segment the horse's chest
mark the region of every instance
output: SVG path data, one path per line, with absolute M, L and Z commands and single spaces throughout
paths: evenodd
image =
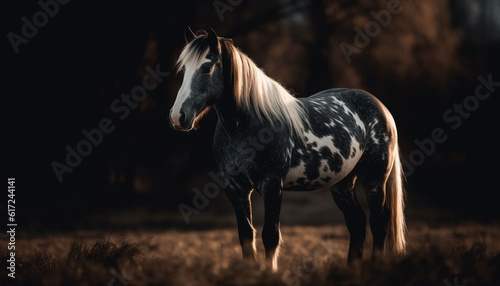
M 277 170 L 286 168 L 284 162 L 284 158 L 278 158 L 277 154 L 282 154 L 281 150 L 283 146 L 275 143 L 277 134 L 269 128 L 258 129 L 258 131 L 264 130 L 265 132 L 251 132 L 256 128 L 241 131 L 230 137 L 223 131 L 221 126 L 218 125 L 214 140 L 214 154 L 219 168 L 230 182 L 235 184 L 242 189 L 250 189 L 255 187 L 253 183 L 256 183 L 270 171 L 278 173 Z
M 306 133 L 307 144 L 307 148 L 298 148 L 292 153 L 291 166 L 285 178 L 284 185 L 284 190 L 301 190 L 305 191 L 321 189 L 333 185 L 338 182 L 350 173 L 358 161 L 362 153 L 359 143 L 352 137 L 348 136 L 337 140 L 332 136 L 328 136 L 318 137 L 311 133 Z

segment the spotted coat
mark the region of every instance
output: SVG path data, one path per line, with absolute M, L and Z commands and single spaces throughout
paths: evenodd
M 330 89 L 301 100 L 308 113 L 309 124 L 304 135 L 305 145 L 295 146 L 294 142 L 290 141 L 291 147 L 288 153 L 290 157 L 290 166 L 284 181 L 284 189 L 307 191 L 321 189 L 335 184 L 348 175 L 355 168 L 362 157 L 367 147 L 374 148 L 386 148 L 389 137 L 387 131 L 385 119 L 382 112 L 374 113 L 379 107 L 378 101 L 369 94 L 361 90 L 345 89 Z M 373 116 L 367 117 L 366 113 Z M 379 144 L 383 142 L 387 144 Z

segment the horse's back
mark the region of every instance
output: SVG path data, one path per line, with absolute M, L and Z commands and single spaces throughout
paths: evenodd
M 380 110 L 386 108 L 375 96 L 368 92 L 360 89 L 335 88 L 325 90 L 304 98 L 300 98 L 300 100 L 304 105 L 305 109 L 310 109 L 310 103 L 320 100 L 327 100 L 325 101 L 333 100 L 338 103 L 338 102 L 342 102 L 346 104 L 349 108 L 358 112 L 360 116 L 373 116 L 377 114 Z M 366 121 L 370 119 L 369 117 L 366 117 Z
M 339 120 L 347 128 L 351 130 L 350 134 L 363 142 L 361 142 L 364 148 L 368 144 L 377 143 L 382 135 L 388 131 L 387 126 L 391 127 L 395 125 L 392 116 L 386 107 L 372 94 L 363 90 L 358 89 L 336 88 L 322 91 L 301 100 L 309 115 L 309 119 L 314 125 L 316 119 L 320 119 L 326 120 L 326 116 L 330 116 L 334 120 Z M 324 116 L 318 115 L 321 112 Z M 311 129 L 316 129 L 313 125 Z

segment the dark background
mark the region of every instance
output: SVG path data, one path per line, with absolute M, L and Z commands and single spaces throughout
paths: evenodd
M 431 208 L 454 214 L 452 218 L 487 220 L 498 219 L 499 186 L 499 88 L 455 130 L 442 117 L 445 111 L 474 93 L 480 76 L 492 75 L 494 81 L 500 81 L 499 55 L 500 41 L 500 3 L 493 1 L 401 1 L 403 12 L 392 16 L 391 22 L 347 63 L 339 46 L 343 42 L 354 45 L 355 27 L 363 28 L 373 17 L 369 12 L 387 9 L 387 1 L 273 1 L 243 1 L 220 19 L 211 1 L 161 1 L 108 5 L 74 0 L 60 6 L 58 12 L 28 43 L 19 45 L 19 54 L 15 53 L 6 35 L 10 32 L 21 34 L 22 17 L 32 18 L 41 8 L 36 2 L 4 8 L 4 69 L 3 85 L 5 169 L 8 177 L 16 177 L 17 218 L 24 228 L 36 230 L 63 230 L 84 227 L 96 227 L 96 218 L 106 217 L 115 212 L 132 212 L 141 207 L 149 212 L 173 213 L 172 219 L 162 225 L 185 225 L 178 211 L 179 202 L 192 205 L 193 187 L 202 188 L 210 179 L 208 172 L 217 171 L 212 154 L 211 145 L 216 116 L 212 113 L 204 119 L 199 130 L 191 133 L 176 132 L 169 128 L 168 114 L 183 78 L 175 75 L 175 62 L 184 44 L 184 31 L 188 25 L 194 30 L 214 28 L 220 36 L 229 37 L 270 76 L 301 97 L 332 87 L 362 88 L 374 94 L 388 106 L 395 118 L 398 127 L 403 158 L 408 160 L 411 153 L 418 148 L 414 141 L 431 138 L 432 129 L 443 128 L 448 138 L 443 144 L 436 144 L 436 150 L 407 178 L 408 206 L 418 206 L 422 213 Z M 65 173 L 63 183 L 58 182 L 51 165 L 54 160 L 64 164 L 67 144 L 74 148 L 84 137 L 80 131 L 97 128 L 101 118 L 113 118 L 116 128 L 70 173 Z M 171 73 L 124 121 L 110 111 L 111 102 L 141 83 L 147 66 L 155 67 L 158 63 L 161 71 Z M 227 200 L 221 196 L 213 200 L 207 213 L 232 213 Z M 0 204 L 0 209 L 6 214 L 4 199 Z

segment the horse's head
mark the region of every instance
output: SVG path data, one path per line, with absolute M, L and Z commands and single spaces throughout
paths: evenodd
M 183 71 L 183 81 L 178 93 L 174 104 L 170 112 L 170 119 L 173 127 L 177 130 L 189 131 L 195 128 L 197 122 L 215 103 L 222 95 L 224 87 L 224 81 L 222 68 L 221 49 L 219 39 L 214 31 L 210 29 L 208 33 L 204 31 L 198 31 L 195 36 L 190 30 L 186 36 L 187 43 L 180 56 L 177 62 L 178 66 L 178 72 Z

